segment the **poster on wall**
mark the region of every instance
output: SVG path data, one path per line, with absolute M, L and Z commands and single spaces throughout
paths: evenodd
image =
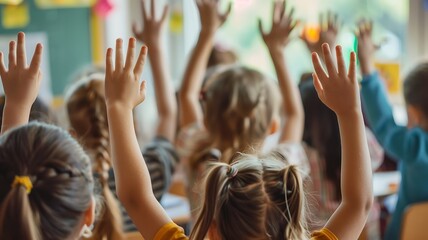
M 42 80 L 40 88 L 40 92 L 39 97 L 47 104 L 51 103 L 52 99 L 51 81 L 50 68 L 49 58 L 48 39 L 46 33 L 40 32 L 35 32 L 31 33 L 26 33 L 26 48 L 28 65 L 31 60 L 31 58 L 34 52 L 35 46 L 39 43 L 43 44 L 43 51 L 41 67 L 42 76 Z M 0 35 L 0 51 L 4 53 L 8 53 L 9 42 L 16 39 L 16 35 Z M 0 83 L 0 95 L 4 94 L 3 88 Z M 8 57 L 4 58 L 5 66 L 8 66 Z
M 386 88 L 387 86 L 388 93 L 392 95 L 396 95 L 401 93 L 400 69 L 400 65 L 399 63 L 391 62 L 389 63 L 377 62 L 375 64 L 376 68 L 379 72 L 385 82 Z
M 35 0 L 36 5 L 41 8 L 67 8 L 86 7 L 91 7 L 98 1 L 94 0 Z
M 26 27 L 29 24 L 30 18 L 29 10 L 27 4 L 22 4 L 18 5 L 9 5 L 5 6 L 2 10 L 2 14 L 1 19 L 2 25 L 5 29 L 22 28 Z

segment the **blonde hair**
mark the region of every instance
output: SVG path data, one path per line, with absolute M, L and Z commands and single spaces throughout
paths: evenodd
M 93 170 L 99 181 L 102 195 L 105 205 L 101 210 L 99 218 L 96 222 L 93 232 L 93 239 L 120 239 L 123 234 L 121 212 L 117 201 L 110 189 L 108 184 L 109 172 L 112 167 L 109 148 L 109 135 L 107 118 L 107 114 L 103 89 L 103 76 L 98 74 L 94 74 L 81 80 L 70 90 L 66 99 L 67 109 L 71 127 L 76 133 L 84 148 L 89 152 L 92 159 Z
M 301 176 L 296 166 L 288 165 L 285 157 L 279 153 L 272 153 L 266 156 L 240 155 L 234 160 L 234 164 L 230 165 L 223 163 L 214 163 L 206 178 L 205 185 L 205 196 L 202 208 L 190 238 L 198 240 L 203 240 L 215 222 L 217 232 L 221 239 L 274 239 L 278 240 L 291 239 L 304 239 L 308 237 L 305 215 L 306 205 Z
M 206 150 L 212 148 L 218 149 L 223 155 L 224 162 L 229 162 L 235 152 L 250 152 L 251 148 L 256 144 L 261 144 L 266 136 L 274 118 L 279 111 L 278 91 L 270 80 L 258 71 L 246 67 L 238 66 L 231 66 L 212 76 L 206 83 L 206 90 L 202 90 L 202 102 L 204 110 L 204 117 L 205 125 L 209 133 L 210 144 L 201 147 L 192 158 L 191 163 L 195 166 L 200 162 L 202 153 Z

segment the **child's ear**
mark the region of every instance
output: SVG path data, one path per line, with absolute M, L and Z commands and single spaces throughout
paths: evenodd
M 408 104 L 406 107 L 408 117 L 408 121 L 407 126 L 409 128 L 417 127 L 422 125 L 423 121 L 424 120 L 422 111 L 418 108 L 412 105 Z
M 87 226 L 92 226 L 95 220 L 95 216 L 96 202 L 94 197 L 92 197 L 91 203 L 90 205 L 84 214 L 84 220 L 83 224 Z
M 268 130 L 268 135 L 270 135 L 276 133 L 278 130 L 279 132 L 280 126 L 280 121 L 281 123 L 279 116 L 274 116 L 271 122 L 271 124 Z

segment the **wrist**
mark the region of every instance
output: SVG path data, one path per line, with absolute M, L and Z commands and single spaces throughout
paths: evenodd
M 6 110 L 6 109 L 10 110 L 14 110 L 14 112 L 21 112 L 25 113 L 27 112 L 29 113 L 31 111 L 32 103 L 31 104 L 25 103 L 21 103 L 13 101 L 7 100 L 7 97 L 6 97 L 4 109 Z
M 337 112 L 336 111 L 336 115 L 338 119 L 338 120 L 342 120 L 346 122 L 352 122 L 361 119 L 363 119 L 363 116 L 361 110 L 356 108 L 357 109 L 350 109 L 345 111 Z
M 207 40 L 214 39 L 216 31 L 217 30 L 209 29 L 201 29 L 199 36 L 199 39 L 202 40 Z
M 271 46 L 267 45 L 269 52 L 272 57 L 283 57 L 284 55 L 284 49 L 283 47 L 275 46 Z
M 369 75 L 373 73 L 375 68 L 373 63 L 367 63 L 361 62 L 361 72 L 363 76 L 365 76 Z
M 107 110 L 107 112 L 122 114 L 124 114 L 128 112 L 132 112 L 133 111 L 133 107 L 127 104 L 116 102 L 106 102 Z

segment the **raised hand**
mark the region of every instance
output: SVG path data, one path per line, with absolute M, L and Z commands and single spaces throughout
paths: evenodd
M 140 85 L 139 80 L 142 74 L 147 55 L 147 47 L 143 46 L 140 51 L 137 61 L 135 63 L 135 59 L 136 38 L 130 38 L 126 57 L 126 61 L 124 64 L 123 53 L 123 43 L 122 39 L 117 39 L 116 46 L 115 61 L 113 61 L 113 49 L 109 48 L 107 51 L 106 62 L 106 73 L 105 86 L 106 102 L 107 106 L 116 106 L 127 110 L 131 110 L 145 100 L 146 90 L 146 84 L 144 80 Z
M 272 27 L 271 31 L 268 33 L 264 32 L 261 20 L 259 18 L 259 29 L 263 39 L 268 48 L 272 50 L 281 50 L 285 48 L 289 41 L 290 34 L 295 29 L 296 23 L 293 18 L 294 9 L 293 7 L 287 15 L 286 12 L 286 1 L 278 2 L 277 0 L 274 4 L 273 12 Z
M 360 62 L 361 70 L 363 75 L 367 75 L 374 71 L 374 65 L 373 60 L 375 52 L 379 49 L 379 45 L 376 45 L 373 41 L 372 37 L 373 21 L 363 20 L 358 23 L 358 29 L 356 33 L 358 40 L 358 57 Z
M 22 108 L 29 110 L 36 98 L 39 92 L 39 88 L 41 80 L 41 73 L 40 69 L 42 54 L 42 44 L 37 44 L 34 54 L 29 67 L 27 64 L 27 60 L 25 46 L 25 34 L 21 32 L 18 35 L 18 39 L 17 44 L 15 41 L 11 41 L 9 45 L 9 65 L 7 70 L 3 61 L 3 53 L 0 52 L 0 74 L 4 89 L 7 105 Z
M 349 71 L 346 70 L 345 62 L 343 57 L 341 45 L 336 47 L 337 69 L 336 67 L 328 44 L 323 44 L 322 47 L 324 57 L 327 69 L 326 73 L 323 68 L 317 53 L 312 53 L 312 59 L 315 71 L 313 75 L 315 88 L 321 101 L 338 115 L 345 115 L 348 113 L 356 113 L 361 112 L 361 109 L 358 83 L 356 77 L 356 56 L 354 52 L 351 53 Z
M 201 33 L 214 34 L 218 28 L 222 26 L 229 16 L 231 12 L 232 7 L 232 3 L 229 4 L 228 8 L 225 13 L 220 13 L 219 6 L 219 0 L 196 0 L 197 7 L 200 15 L 201 29 Z
M 304 33 L 299 37 L 304 41 L 310 52 L 315 52 L 321 54 L 322 52 L 322 44 L 326 43 L 332 46 L 336 44 L 340 26 L 338 19 L 338 15 L 329 11 L 325 14 L 320 14 L 319 19 L 320 32 L 319 33 L 319 38 L 317 42 L 310 41 Z
M 147 0 L 141 0 L 141 8 L 143 24 L 143 30 L 139 31 L 135 22 L 133 25 L 133 32 L 135 36 L 139 41 L 143 42 L 150 47 L 153 45 L 160 45 L 160 38 L 161 32 L 165 24 L 169 11 L 169 6 L 165 4 L 162 15 L 160 19 L 156 19 L 156 11 L 155 0 L 151 0 L 150 14 L 147 12 L 146 5 Z

